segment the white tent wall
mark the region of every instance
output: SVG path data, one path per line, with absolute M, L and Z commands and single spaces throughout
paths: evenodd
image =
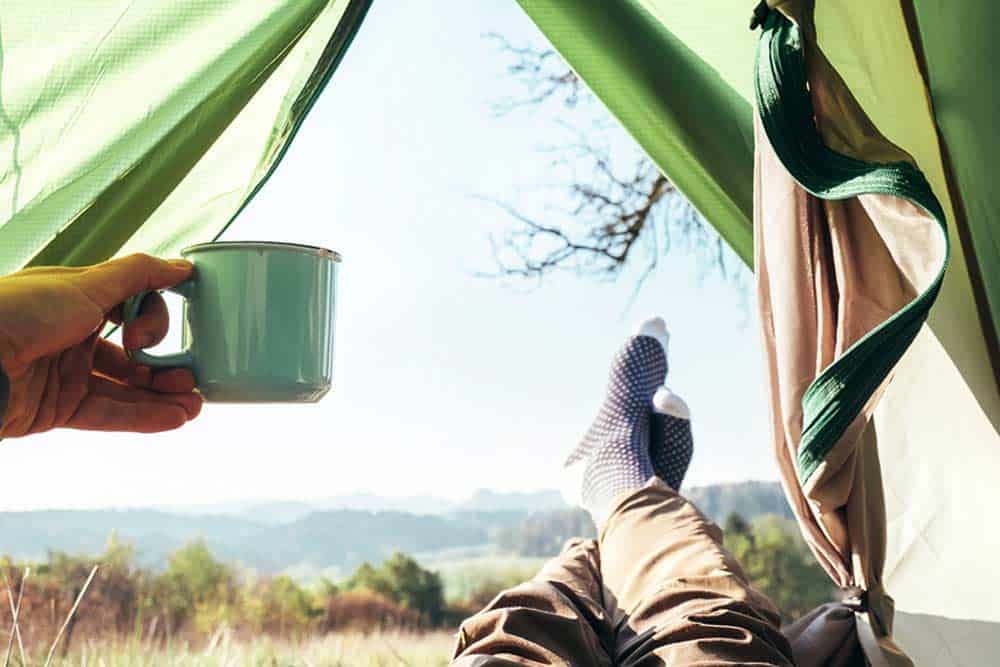
M 1000 539 L 989 518 L 1000 504 L 1000 438 L 940 342 L 925 328 L 898 368 L 894 381 L 876 411 L 875 420 L 885 493 L 888 538 L 885 574 L 886 587 L 896 602 L 895 638 L 918 665 L 991 665 L 1000 653 L 1000 600 L 988 590 Z
M 921 334 L 901 362 L 874 416 L 883 475 L 888 537 L 884 584 L 896 602 L 895 638 L 917 665 L 986 665 L 1000 656 L 1000 602 L 986 587 L 1000 543 L 1000 535 L 987 527 L 988 518 L 1000 505 L 1000 397 L 974 298 L 967 264 L 959 243 L 933 116 L 899 3 L 844 0 L 817 3 L 816 18 L 820 44 L 877 127 L 891 140 L 913 155 L 945 208 L 954 248 L 941 293 Z

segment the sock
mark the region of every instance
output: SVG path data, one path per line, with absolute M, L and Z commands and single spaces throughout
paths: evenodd
M 663 346 L 657 339 L 646 335 L 637 335 L 629 338 L 617 352 L 611 364 L 606 396 L 597 416 L 580 443 L 564 464 L 570 472 L 571 485 L 576 486 L 578 504 L 588 511 L 597 524 L 601 525 L 611 510 L 612 501 L 625 492 L 643 486 L 654 474 L 650 453 L 651 401 L 666 372 L 666 357 Z
M 651 417 L 651 458 L 655 474 L 674 490 L 679 491 L 693 454 L 693 441 L 690 419 L 666 414 L 662 414 L 654 410 Z
M 663 384 L 657 389 L 652 399 L 650 452 L 654 474 L 675 490 L 679 491 L 693 454 L 693 442 L 690 420 L 690 411 L 686 403 Z M 662 346 L 666 358 L 669 348 L 669 334 L 662 318 L 657 317 L 646 321 L 639 327 L 638 333 L 656 339 Z M 664 382 L 670 367 L 667 363 L 663 376 Z
M 662 319 L 654 318 L 641 326 L 637 335 L 630 337 L 616 354 L 612 362 L 606 396 L 597 416 L 581 442 L 566 461 L 566 486 L 564 494 L 570 502 L 581 506 L 589 512 L 597 525 L 601 526 L 613 508 L 610 504 L 621 495 L 644 485 L 656 475 L 674 488 L 679 488 L 691 457 L 692 445 L 688 408 L 682 400 L 662 385 L 668 369 L 666 354 L 669 337 Z

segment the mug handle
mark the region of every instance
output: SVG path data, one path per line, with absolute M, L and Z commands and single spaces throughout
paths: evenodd
M 194 364 L 194 358 L 189 350 L 163 355 L 154 355 L 140 349 L 134 350 L 125 349 L 126 353 L 130 359 L 152 368 L 168 368 L 181 367 L 191 369 Z M 148 289 L 126 300 L 123 306 L 123 323 L 128 323 L 138 318 L 143 301 L 152 291 Z M 193 276 L 178 284 L 165 290 L 176 293 L 185 298 L 190 297 L 190 289 L 193 284 L 194 278 Z

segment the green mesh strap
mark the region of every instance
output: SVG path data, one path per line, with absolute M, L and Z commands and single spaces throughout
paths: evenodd
M 803 53 L 798 27 L 778 12 L 771 11 L 765 22 L 758 47 L 755 71 L 755 86 L 758 108 L 763 127 L 777 156 L 790 174 L 809 193 L 823 199 L 845 199 L 864 194 L 885 194 L 905 199 L 921 207 L 937 220 L 945 240 L 945 256 L 939 271 L 930 286 L 902 309 L 860 339 L 816 378 L 803 395 L 803 432 L 798 454 L 798 474 L 802 484 L 807 481 L 912 343 L 938 294 L 947 264 L 948 244 L 944 213 L 923 174 L 909 163 L 871 164 L 834 152 L 824 145 L 814 124 Z

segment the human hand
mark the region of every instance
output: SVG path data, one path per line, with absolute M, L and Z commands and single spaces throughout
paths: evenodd
M 198 415 L 202 404 L 201 395 L 194 391 L 194 377 L 188 369 L 171 369 L 156 372 L 129 359 L 123 348 L 103 338 L 100 334 L 107 321 L 121 322 L 121 303 L 142 291 L 162 289 L 180 283 L 190 275 L 193 267 L 185 260 L 164 261 L 145 255 L 133 255 L 89 267 L 39 267 L 25 270 L 0 278 L 0 362 L 10 382 L 8 406 L 0 424 L 1 437 L 17 437 L 61 427 L 94 430 L 150 433 L 177 428 Z M 163 298 L 154 292 L 145 299 L 140 317 L 124 326 L 122 341 L 129 350 L 154 345 L 166 335 L 169 319 Z

